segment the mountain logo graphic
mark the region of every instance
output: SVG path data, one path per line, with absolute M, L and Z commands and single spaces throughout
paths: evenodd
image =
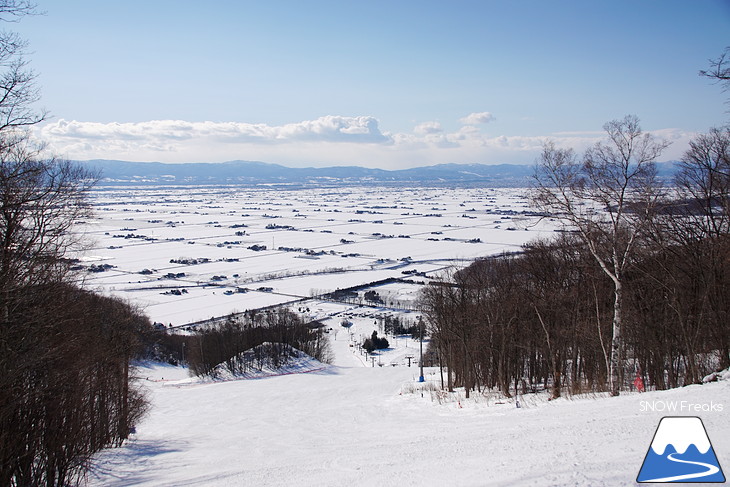
M 700 417 L 665 417 L 661 419 L 636 480 L 640 483 L 700 482 L 707 483 L 724 483 L 726 479 Z

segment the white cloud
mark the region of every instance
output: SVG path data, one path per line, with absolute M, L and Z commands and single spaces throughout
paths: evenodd
M 494 121 L 495 117 L 489 112 L 476 112 L 468 115 L 460 119 L 459 122 L 465 125 L 472 125 L 485 124 Z
M 270 131 L 277 140 L 291 141 L 302 140 L 324 140 L 332 142 L 350 142 L 381 143 L 390 142 L 389 138 L 381 132 L 378 126 L 378 120 L 373 117 L 366 116 L 354 117 L 332 116 L 325 116 L 312 121 L 306 121 L 275 127 L 270 127 Z M 237 124 L 242 127 L 248 124 Z
M 435 121 L 431 121 L 429 122 L 425 122 L 418 125 L 414 128 L 414 133 L 420 135 L 434 134 L 443 132 L 443 129 L 440 123 Z
M 537 158 L 546 139 L 552 140 L 560 147 L 572 147 L 579 153 L 605 137 L 598 132 L 555 133 L 543 136 L 500 135 L 487 136 L 471 123 L 449 133 L 437 122 L 423 122 L 410 133 L 382 131 L 378 119 L 368 116 L 350 117 L 330 115 L 311 120 L 275 126 L 237 122 L 191 122 L 175 120 L 162 120 L 132 123 L 103 123 L 60 120 L 40 127 L 38 137 L 49 144 L 51 150 L 63 157 L 79 160 L 102 158 L 139 161 L 182 162 L 210 162 L 240 159 L 273 162 L 294 166 L 359 165 L 368 167 L 399 168 L 451 162 L 476 163 L 515 163 L 532 164 Z M 679 158 L 692 134 L 675 129 L 665 129 L 652 132 L 674 142 L 662 160 Z M 469 115 L 470 122 L 491 118 L 483 113 Z
M 133 141 L 154 144 L 169 141 L 181 141 L 195 139 L 217 139 L 223 141 L 229 141 L 255 143 L 279 143 L 320 140 L 334 142 L 385 143 L 391 142 L 389 138 L 380 131 L 377 119 L 366 116 L 355 117 L 325 116 L 315 120 L 276 126 L 257 124 L 229 122 L 191 122 L 172 120 L 163 120 L 129 123 L 112 123 L 82 122 L 61 120 L 53 124 L 45 125 L 41 134 L 53 141 L 74 139 L 79 140 Z
M 698 135 L 697 133 L 675 128 L 669 128 L 665 129 L 660 129 L 648 132 L 657 137 L 665 139 L 670 142 L 674 143 L 678 141 L 688 141 L 694 137 Z

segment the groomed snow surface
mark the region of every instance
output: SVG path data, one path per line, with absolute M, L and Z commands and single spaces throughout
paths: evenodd
M 682 415 L 701 416 L 721 465 L 730 465 L 730 422 L 727 417 L 730 382 L 726 380 L 669 391 L 625 394 L 617 398 L 592 396 L 564 398 L 548 402 L 543 394 L 519 396 L 520 409 L 513 400 L 492 395 L 465 400 L 461 391 L 444 398 L 436 392 L 439 382 L 438 369 L 426 369 L 426 384 L 418 383 L 418 368 L 403 366 L 371 367 L 350 344 L 348 332 L 330 333 L 336 358 L 333 365 L 321 368 L 310 362 L 298 373 L 215 382 L 190 380 L 185 368 L 148 364 L 137 369 L 149 393 L 153 408 L 124 446 L 96 456 L 88 481 L 91 486 L 402 486 L 414 485 L 505 486 L 610 486 L 633 485 L 661 417 Z M 402 339 L 399 347 L 383 355 L 416 352 L 414 341 Z M 680 409 L 673 412 L 663 410 L 673 406 Z

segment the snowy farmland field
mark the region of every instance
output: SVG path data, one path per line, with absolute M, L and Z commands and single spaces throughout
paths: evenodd
M 93 193 L 96 218 L 85 223 L 82 229 L 92 247 L 79 256 L 90 271 L 85 280 L 89 288 L 122 297 L 141 307 L 156 322 L 176 327 L 246 310 L 295 301 L 333 291 L 395 278 L 424 283 L 451 266 L 465 266 L 475 258 L 518 250 L 523 243 L 551 231 L 551 222 L 541 221 L 532 212 L 523 190 L 508 189 L 350 188 L 283 190 L 279 188 L 203 187 L 104 187 Z M 388 290 L 394 301 L 414 299 L 418 287 L 405 285 L 400 289 L 391 285 Z

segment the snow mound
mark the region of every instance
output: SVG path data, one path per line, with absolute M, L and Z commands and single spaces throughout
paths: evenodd
M 287 344 L 266 342 L 258 346 L 243 352 L 234 358 L 237 363 L 246 365 L 236 372 L 232 372 L 225 363 L 217 365 L 213 370 L 211 374 L 215 381 L 222 381 L 248 379 L 258 379 L 277 376 L 319 371 L 325 369 L 327 366 L 303 352 Z
M 721 380 L 730 380 L 730 368 L 719 372 L 714 372 L 708 375 L 703 378 L 702 382 L 705 383 L 713 382 Z

